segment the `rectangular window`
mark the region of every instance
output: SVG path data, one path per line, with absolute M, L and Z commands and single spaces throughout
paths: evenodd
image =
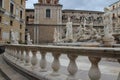
M 28 29 L 25 29 L 25 31 L 28 31 Z
M 21 6 L 23 4 L 23 0 L 21 0 Z
M 13 26 L 13 22 L 14 21 L 10 20 L 10 26 Z
M 3 4 L 3 0 L 0 0 L 0 6 L 1 8 Z
M 20 24 L 20 29 L 22 29 L 22 24 Z
M 22 11 L 20 11 L 20 19 L 22 19 Z
M 14 4 L 12 3 L 10 3 L 10 13 L 13 14 L 14 12 Z
M 22 33 L 20 33 L 20 43 L 22 40 Z
M 0 15 L 0 24 L 2 21 L 2 17 Z
M 46 9 L 46 18 L 50 18 L 51 13 L 50 9 Z
M 20 9 L 16 8 L 16 13 L 17 17 L 19 14 L 19 10 Z

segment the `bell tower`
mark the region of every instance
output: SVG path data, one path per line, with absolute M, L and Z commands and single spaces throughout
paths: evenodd
M 37 24 L 58 24 L 62 23 L 62 16 L 61 18 L 62 14 L 62 5 L 59 4 L 59 0 L 38 0 L 38 3 L 34 4 L 35 10 L 35 19 L 34 23 Z

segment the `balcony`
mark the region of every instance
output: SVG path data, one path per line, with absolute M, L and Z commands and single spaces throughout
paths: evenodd
M 6 10 L 5 9 L 0 7 L 0 13 L 3 14 L 4 14 Z
M 120 62 L 120 49 L 118 46 L 114 48 L 103 47 L 74 47 L 66 46 L 68 47 L 62 46 L 38 45 L 6 45 L 5 54 L 4 53 L 4 58 L 8 63 L 25 73 L 36 78 L 32 80 L 81 80 L 81 79 L 76 77 L 78 71 L 79 70 L 77 69 L 82 67 L 78 67 L 77 63 L 76 62 L 77 57 L 79 60 L 80 56 L 84 56 L 88 57 L 89 63 L 90 61 L 91 66 L 88 72 L 89 80 L 101 80 L 101 76 L 102 74 L 100 70 L 100 67 L 99 62 L 103 60 L 100 59 L 107 58 L 112 58 L 118 60 L 119 64 Z M 62 73 L 60 70 L 61 70 L 62 60 L 60 60 L 60 58 L 62 55 L 66 55 L 67 58 L 65 58 L 69 61 L 69 65 L 66 66 L 68 67 L 64 69 Z M 47 62 L 47 58 L 51 58 L 46 56 L 48 52 L 52 54 L 53 61 L 50 63 Z M 120 80 L 120 73 L 119 76 L 115 79 Z M 63 73 L 66 71 L 69 73 L 67 74 Z M 82 73 L 77 75 L 79 75 L 79 76 L 83 75 Z M 84 75 L 83 77 L 88 77 Z M 47 67 L 50 66 L 50 68 Z M 37 56 L 40 55 L 39 57 Z M 116 46 L 115 44 L 114 46 Z M 106 64 L 105 62 L 104 64 Z
M 11 13 L 10 16 L 11 19 L 15 19 L 16 16 L 15 15 Z
M 19 20 L 21 21 L 19 22 L 24 23 L 24 20 L 22 19 Z

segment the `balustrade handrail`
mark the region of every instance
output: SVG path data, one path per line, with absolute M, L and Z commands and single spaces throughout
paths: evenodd
M 100 80 L 101 76 L 101 72 L 99 68 L 99 63 L 102 57 L 103 58 L 110 58 L 117 59 L 120 64 L 120 47 L 114 47 L 115 46 L 120 46 L 118 45 L 113 45 L 113 47 L 83 47 L 64 46 L 48 45 L 26 45 L 20 44 L 14 45 L 8 44 L 4 46 L 6 47 L 5 53 L 5 57 L 12 61 L 13 63 L 15 60 L 15 65 L 17 60 L 18 64 L 16 65 L 20 66 L 19 62 L 20 63 L 23 63 L 25 67 L 30 65 L 31 63 L 31 68 L 30 70 L 32 73 L 31 69 L 33 70 L 35 69 L 38 62 L 37 55 L 37 51 L 40 51 L 41 57 L 40 62 L 39 64 L 41 69 L 40 72 L 47 72 L 46 67 L 47 61 L 45 57 L 46 57 L 46 53 L 49 52 L 53 55 L 52 56 L 54 59 L 51 66 L 52 70 L 52 72 L 50 74 L 42 76 L 43 77 L 47 78 L 42 80 L 74 80 L 79 80 L 77 79 L 76 78 L 76 74 L 78 70 L 78 67 L 76 63 L 76 60 L 78 56 L 87 56 L 91 64 L 90 71 L 89 69 L 88 75 L 90 79 L 91 80 Z M 59 59 L 61 54 L 66 54 L 69 60 L 69 64 L 67 68 L 67 70 L 69 74 L 68 76 L 61 79 L 60 72 L 59 74 L 60 66 L 60 61 Z M 29 55 L 29 53 L 31 50 L 32 55 L 31 60 Z M 120 76 L 119 74 L 118 76 L 118 80 L 119 80 Z M 26 52 L 26 54 L 23 53 Z M 52 79 L 51 77 L 52 75 Z M 14 60 L 11 60 L 12 59 Z M 23 65 L 22 66 L 23 68 Z M 120 75 L 120 72 L 119 73 Z
M 25 49 L 29 48 L 30 49 L 34 49 L 43 51 L 48 52 L 57 52 L 61 53 L 61 52 L 65 54 L 67 53 L 68 54 L 72 53 L 75 54 L 85 56 L 101 57 L 112 58 L 120 59 L 120 48 L 118 47 L 114 48 L 110 47 L 78 47 L 64 46 L 60 46 L 46 45 L 6 45 L 6 47 L 17 47 L 15 48 L 23 47 Z

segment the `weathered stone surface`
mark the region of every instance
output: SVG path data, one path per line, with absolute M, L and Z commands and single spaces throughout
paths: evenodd
M 5 64 L 7 63 L 3 60 L 2 55 L 0 55 L 0 67 L 3 72 L 12 80 L 30 80 L 28 79 L 24 76 L 17 72 L 7 64 Z M 6 80 L 4 77 L 2 80 Z M 0 80 L 1 80 L 1 76 L 0 75 Z

